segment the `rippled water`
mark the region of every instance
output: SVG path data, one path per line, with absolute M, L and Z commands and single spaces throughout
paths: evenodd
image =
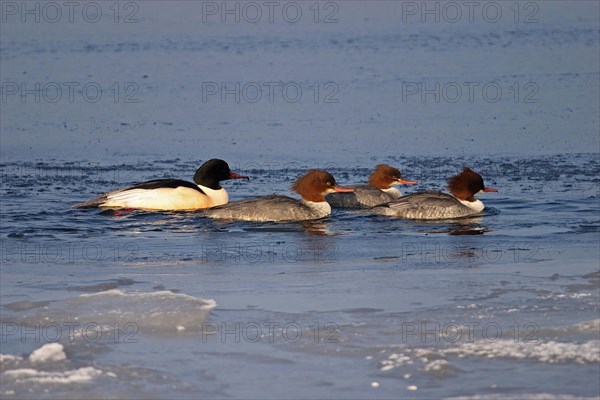
M 156 169 L 150 173 L 136 164 L 48 163 L 3 163 L 2 254 L 3 354 L 21 354 L 22 359 L 3 359 L 3 391 L 21 396 L 26 389 L 42 397 L 108 396 L 245 397 L 317 397 L 332 390 L 344 397 L 450 397 L 485 393 L 506 395 L 547 393 L 592 396 L 598 393 L 598 316 L 599 162 L 596 156 L 580 154 L 530 158 L 506 157 L 469 159 L 500 193 L 481 196 L 487 207 L 483 216 L 452 222 L 414 222 L 335 210 L 332 217 L 318 222 L 277 224 L 225 223 L 203 218 L 201 212 L 177 213 L 135 212 L 119 216 L 96 210 L 72 210 L 69 206 L 96 193 L 123 185 L 125 181 L 165 176 L 191 176 L 200 160 L 155 160 Z M 251 182 L 227 182 L 232 199 L 275 192 L 288 193 L 289 183 L 303 172 L 303 168 L 237 171 L 251 176 Z M 437 182 L 466 163 L 462 158 L 417 158 L 387 159 L 408 177 L 423 182 L 417 189 L 441 188 Z M 55 337 L 65 346 L 66 360 L 33 363 L 26 355 Z M 364 168 L 332 168 L 341 183 L 360 182 L 369 171 Z M 55 372 L 53 379 L 67 382 L 55 383 L 43 373 Z M 27 367 L 38 371 L 24 376 Z
M 599 241 L 600 237 L 600 122 L 599 7 L 597 2 L 488 2 L 504 11 L 499 21 L 491 23 L 476 13 L 474 22 L 436 23 L 403 13 L 403 7 L 424 2 L 300 2 L 305 17 L 300 22 L 220 23 L 217 17 L 201 23 L 203 2 L 152 2 L 110 2 L 124 13 L 136 4 L 138 23 L 115 23 L 108 3 L 98 3 L 105 13 L 99 22 L 74 21 L 22 23 L 19 15 L 4 14 L 0 30 L 0 72 L 2 81 L 0 187 L 0 377 L 2 398 L 363 398 L 567 399 L 600 397 Z M 252 177 L 250 182 L 225 182 L 231 200 L 275 193 L 292 195 L 288 186 L 309 168 L 327 168 L 341 184 L 363 183 L 375 164 L 388 163 L 419 184 L 402 190 L 443 189 L 446 179 L 467 165 L 482 174 L 487 185 L 500 191 L 479 196 L 487 207 L 481 216 L 461 220 L 420 222 L 335 210 L 329 219 L 303 223 L 263 224 L 213 221 L 196 212 L 164 213 L 75 210 L 69 206 L 106 191 L 144 180 L 171 177 L 190 180 L 201 162 L 214 157 L 226 159 L 234 171 Z M 206 94 L 205 85 L 259 85 L 278 82 L 273 101 Z M 65 89 L 69 81 L 78 84 L 73 96 L 49 102 L 48 95 L 11 94 L 12 90 L 54 83 Z M 414 85 L 445 90 L 475 84 L 474 98 L 409 94 Z M 314 4 L 323 12 L 339 7 L 336 24 L 314 23 Z M 98 84 L 104 94 L 97 102 L 83 101 L 83 85 Z M 304 91 L 297 103 L 284 98 L 280 87 L 294 83 Z M 492 100 L 481 91 L 486 84 L 502 90 L 502 97 Z M 536 23 L 524 20 L 534 10 Z

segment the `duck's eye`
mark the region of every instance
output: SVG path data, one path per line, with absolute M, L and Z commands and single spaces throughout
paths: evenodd
M 332 182 L 327 182 L 328 187 L 329 186 L 332 186 Z

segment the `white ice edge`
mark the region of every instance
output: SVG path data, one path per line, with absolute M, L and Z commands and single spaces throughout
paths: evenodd
M 111 295 L 129 297 L 147 297 L 170 298 L 175 298 L 206 302 L 207 307 L 213 308 L 217 305 L 214 299 L 206 299 L 182 293 L 176 293 L 167 290 L 148 292 L 127 292 L 117 289 L 112 289 L 94 293 L 85 293 L 78 296 L 83 298 L 102 297 L 107 295 Z
M 59 372 L 53 372 L 41 371 L 31 368 L 25 368 L 9 370 L 2 373 L 7 377 L 11 377 L 17 381 L 33 383 L 33 382 L 44 383 L 55 383 L 60 384 L 81 383 L 88 382 L 101 375 L 102 375 L 102 371 L 93 367 L 83 367 L 78 369 Z
M 423 363 L 423 368 L 425 372 L 438 371 L 452 366 L 446 358 L 453 356 L 459 358 L 472 357 L 481 357 L 489 359 L 499 359 L 503 358 L 522 359 L 552 364 L 563 363 L 591 364 L 600 362 L 600 340 L 592 340 L 582 343 L 568 343 L 552 341 L 542 342 L 517 342 L 509 340 L 499 340 L 492 342 L 479 341 L 472 343 L 464 343 L 457 346 L 437 349 L 433 348 L 425 348 L 407 349 L 401 353 L 393 353 L 380 362 L 380 371 L 387 371 L 400 366 L 413 364 L 417 362 Z

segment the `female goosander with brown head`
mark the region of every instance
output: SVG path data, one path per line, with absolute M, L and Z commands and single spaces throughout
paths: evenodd
M 393 201 L 402 197 L 402 192 L 394 185 L 407 184 L 416 184 L 417 182 L 403 179 L 399 170 L 388 165 L 380 164 L 375 167 L 375 171 L 369 177 L 369 185 L 355 185 L 347 187 L 355 189 L 354 193 L 333 193 L 326 196 L 327 202 L 334 208 L 359 208 L 372 207 Z
M 470 216 L 480 213 L 484 208 L 484 204 L 473 196 L 481 192 L 497 192 L 497 190 L 485 187 L 482 176 L 466 167 L 461 173 L 448 179 L 448 187 L 452 195 L 439 192 L 428 191 L 410 194 L 390 203 L 375 207 L 369 210 L 376 214 L 399 217 L 409 219 L 449 219 Z
M 303 221 L 323 218 L 331 215 L 331 207 L 325 200 L 325 194 L 336 192 L 350 192 L 354 190 L 338 186 L 333 176 L 327 172 L 319 170 L 311 170 L 292 185 L 291 189 L 302 197 L 300 201 L 290 197 L 278 195 L 256 197 L 230 203 L 226 205 L 205 211 L 205 215 L 211 218 L 263 222 Z
M 95 207 L 108 208 L 125 208 L 168 211 L 175 210 L 191 210 L 204 209 L 228 203 L 228 194 L 225 189 L 220 186 L 220 182 L 229 179 L 250 179 L 247 177 L 231 172 L 227 163 L 219 159 L 211 159 L 203 164 L 196 172 L 194 176 L 194 183 L 175 179 L 161 179 L 149 181 L 103 194 L 96 198 L 73 206 L 75 208 L 91 208 Z

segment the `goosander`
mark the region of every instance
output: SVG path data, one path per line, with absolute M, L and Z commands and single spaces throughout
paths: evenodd
M 484 204 L 473 196 L 481 192 L 497 192 L 497 190 L 484 186 L 483 178 L 477 173 L 466 167 L 461 173 L 448 179 L 448 187 L 452 195 L 439 192 L 427 191 L 410 194 L 392 202 L 369 209 L 372 213 L 409 219 L 448 219 L 464 217 L 480 213 L 484 208 Z
M 182 180 L 172 179 L 157 179 L 109 192 L 101 195 L 94 199 L 74 205 L 73 208 L 91 208 L 95 207 L 108 208 L 127 208 L 151 210 L 192 210 L 203 209 L 225 204 L 229 201 L 227 191 L 220 186 L 220 182 L 229 179 L 250 179 L 247 177 L 231 172 L 227 163 L 219 159 L 211 159 L 203 164 L 196 172 L 194 176 L 194 183 Z
M 205 211 L 205 215 L 211 218 L 263 222 L 300 221 L 319 219 L 331 215 L 331 207 L 325 200 L 325 194 L 335 192 L 350 192 L 354 190 L 338 186 L 333 176 L 327 172 L 319 170 L 311 170 L 292 185 L 291 189 L 302 197 L 300 201 L 287 196 L 275 195 L 258 197 L 237 201 Z
M 351 208 L 372 207 L 399 199 L 402 195 L 401 191 L 393 185 L 408 184 L 416 184 L 417 182 L 403 179 L 399 170 L 388 165 L 380 164 L 375 167 L 375 171 L 369 176 L 369 185 L 361 185 L 347 186 L 355 189 L 355 193 L 334 193 L 326 195 L 326 201 L 334 208 Z

